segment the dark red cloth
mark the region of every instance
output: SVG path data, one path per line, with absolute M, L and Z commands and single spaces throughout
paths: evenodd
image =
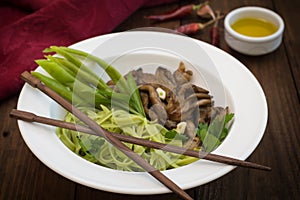
M 111 32 L 117 26 L 131 14 L 139 8 L 146 5 L 152 5 L 173 1 L 171 0 L 90 0 L 86 1 L 80 0 L 0 0 L 0 100 L 10 96 L 19 92 L 23 84 L 20 78 L 20 74 L 26 70 L 34 70 L 37 66 L 33 60 L 42 57 L 42 50 L 51 45 L 62 45 L 66 46 L 87 38 Z

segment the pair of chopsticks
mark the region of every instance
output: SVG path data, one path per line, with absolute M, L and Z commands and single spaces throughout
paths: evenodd
M 110 132 L 108 133 L 112 135 L 121 141 L 139 145 L 152 148 L 163 150 L 169 152 L 175 153 L 207 160 L 221 163 L 226 164 L 249 168 L 264 170 L 268 171 L 272 169 L 266 166 L 229 157 L 194 150 L 161 143 L 147 140 L 125 135 Z M 36 122 L 49 125 L 85 133 L 98 136 L 100 136 L 88 127 L 72 123 L 40 116 L 34 114 L 30 112 L 13 109 L 10 113 L 10 116 L 24 121 L 31 122 Z
M 108 132 L 70 103 L 55 92 L 43 84 L 42 84 L 40 80 L 30 74 L 30 73 L 26 71 L 21 74 L 22 79 L 33 87 L 38 89 L 50 97 L 75 116 L 85 123 L 88 127 L 53 119 L 42 117 L 29 112 L 21 111 L 13 109 L 9 115 L 18 119 L 31 122 L 37 122 L 83 132 L 103 137 L 113 145 L 138 164 L 146 171 L 172 191 L 184 199 L 192 199 L 190 196 L 172 181 L 158 170 L 152 166 L 140 156 L 134 152 L 120 141 L 128 142 L 154 148 L 195 157 L 226 164 L 257 169 L 266 170 L 270 170 L 269 167 L 257 164 L 228 157 L 192 150 L 150 141 L 114 133 Z

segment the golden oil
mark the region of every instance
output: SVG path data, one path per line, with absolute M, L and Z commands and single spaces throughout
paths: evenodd
M 232 23 L 234 24 L 231 24 L 232 29 L 241 34 L 246 36 L 257 37 L 263 37 L 271 35 L 277 31 L 278 29 L 278 27 L 274 24 L 273 23 L 263 19 L 257 18 L 242 18 Z

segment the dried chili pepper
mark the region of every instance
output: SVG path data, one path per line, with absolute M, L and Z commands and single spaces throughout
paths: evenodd
M 187 35 L 193 34 L 197 32 L 202 29 L 203 29 L 203 24 L 201 23 L 188 23 L 190 24 L 186 24 L 179 27 L 174 30 L 180 33 L 184 34 L 188 34 Z
M 218 21 L 220 20 L 216 20 L 213 26 L 210 30 L 210 32 L 211 44 L 215 46 L 219 47 L 219 34 Z M 218 11 L 216 11 L 217 15 L 217 18 L 221 17 L 220 16 L 220 12 Z
M 211 44 L 217 47 L 219 47 L 219 32 L 218 27 L 213 26 L 210 31 L 211 40 Z
M 190 4 L 185 6 L 184 6 L 177 9 L 171 12 L 159 15 L 154 15 L 146 16 L 147 20 L 148 19 L 159 21 L 164 21 L 169 19 L 178 18 L 188 15 L 194 10 L 194 5 Z
M 203 18 L 208 18 L 206 19 L 210 18 L 214 19 L 216 18 L 214 12 L 208 3 L 207 3 L 197 10 L 197 15 Z
M 194 5 L 196 4 L 190 4 L 180 7 L 179 8 L 167 13 L 162 14 L 158 15 L 154 15 L 146 16 L 145 18 L 158 21 L 163 21 L 176 18 L 181 18 L 190 14 L 194 11 L 196 11 L 200 9 L 200 8 L 204 6 L 209 2 L 205 2 L 200 4 Z
M 188 35 L 193 34 L 199 31 L 212 24 L 218 20 L 224 17 L 225 16 L 220 16 L 216 18 L 209 21 L 205 23 L 193 23 L 187 24 L 180 26 L 174 30 L 180 33 Z

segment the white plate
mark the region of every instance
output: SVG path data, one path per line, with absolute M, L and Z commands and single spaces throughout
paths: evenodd
M 245 160 L 254 150 L 263 136 L 267 121 L 267 103 L 262 89 L 259 83 L 246 67 L 234 58 L 221 50 L 203 42 L 186 37 L 172 34 L 154 32 L 140 31 L 105 35 L 89 39 L 73 45 L 71 47 L 87 51 L 107 60 L 122 71 L 126 71 L 137 66 L 149 66 L 154 63 L 168 66 L 177 65 L 179 60 L 183 60 L 192 66 L 202 78 L 201 82 L 209 88 L 217 103 L 221 105 L 229 105 L 235 114 L 235 120 L 230 132 L 224 142 L 213 153 Z M 39 124 L 17 121 L 23 138 L 30 149 L 43 163 L 56 172 L 69 179 L 81 184 L 105 191 L 130 194 L 155 194 L 171 192 L 147 173 L 139 172 L 123 172 L 110 169 L 93 164 L 77 156 L 63 145 L 56 135 L 54 127 Z M 187 189 L 207 183 L 220 177 L 231 171 L 235 167 L 202 160 L 200 160 L 189 165 L 176 169 L 168 170 L 162 172 L 182 188 Z M 61 118 L 63 110 L 49 98 L 37 90 L 26 84 L 22 90 L 19 99 L 17 108 L 35 113 L 44 116 Z M 223 83 L 222 87 L 216 83 Z M 42 71 L 39 67 L 37 70 Z

